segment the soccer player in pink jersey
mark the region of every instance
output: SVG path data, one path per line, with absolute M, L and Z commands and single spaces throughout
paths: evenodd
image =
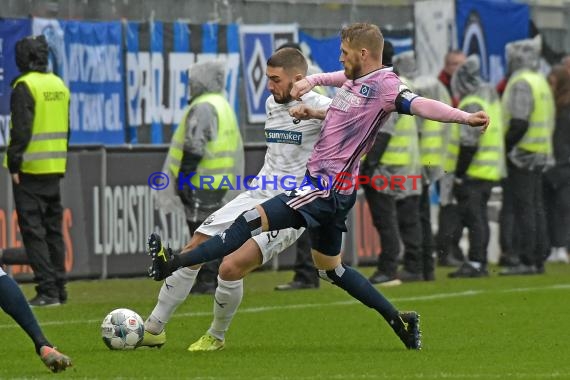
M 158 282 L 179 268 L 194 265 L 227 255 L 236 250 L 250 238 L 266 231 L 306 227 L 311 232 L 313 259 L 321 277 L 346 291 L 353 297 L 382 315 L 408 349 L 421 349 L 421 336 L 418 313 L 398 311 L 362 274 L 341 262 L 340 252 L 343 232 L 347 231 L 345 223 L 348 213 L 355 203 L 357 186 L 346 186 L 347 181 L 357 177 L 360 159 L 371 147 L 379 130 L 391 112 L 420 116 L 432 120 L 465 124 L 485 130 L 489 123 L 488 115 L 482 111 L 471 114 L 451 107 L 438 101 L 424 98 L 412 93 L 393 72 L 382 70 L 383 37 L 377 25 L 357 22 L 342 29 L 340 59 L 345 71 L 312 75 L 294 83 L 291 94 L 295 98 L 299 98 L 317 85 L 340 87 L 328 110 L 316 110 L 301 104 L 289 110 L 292 117 L 300 119 L 325 118 L 322 131 L 307 164 L 307 176 L 311 181 L 293 190 L 284 192 L 240 215 L 229 228 L 190 251 L 176 255 L 164 247 L 156 234 L 151 234 L 147 245 L 153 261 L 149 274 Z

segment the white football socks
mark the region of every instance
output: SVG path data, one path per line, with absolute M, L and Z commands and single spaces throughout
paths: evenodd
M 235 281 L 228 281 L 222 280 L 218 275 L 218 285 L 216 289 L 214 301 L 214 318 L 208 332 L 211 335 L 220 340 L 224 340 L 225 334 L 229 327 L 233 318 L 236 313 L 238 308 L 241 303 L 243 295 L 243 279 Z
M 188 268 L 182 268 L 175 271 L 172 275 L 165 279 L 160 290 L 157 303 L 151 314 L 145 322 L 145 330 L 157 335 L 162 332 L 166 324 L 176 309 L 187 297 L 191 289 L 195 282 L 199 270 L 195 270 Z

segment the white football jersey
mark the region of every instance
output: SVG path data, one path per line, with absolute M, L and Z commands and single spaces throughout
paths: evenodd
M 315 119 L 305 120 L 294 120 L 289 114 L 289 109 L 300 102 L 294 101 L 287 104 L 276 103 L 272 95 L 266 101 L 266 111 L 265 136 L 267 147 L 264 164 L 251 186 L 259 186 L 259 189 L 253 190 L 257 196 L 272 197 L 284 191 L 293 189 L 302 183 L 305 175 L 307 161 L 320 134 L 323 121 Z M 328 108 L 332 99 L 312 91 L 302 96 L 302 102 L 310 107 L 320 109 Z

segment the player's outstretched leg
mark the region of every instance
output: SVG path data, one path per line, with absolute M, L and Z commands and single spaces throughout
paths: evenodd
M 148 239 L 148 253 L 152 259 L 152 266 L 148 269 L 149 276 L 153 278 L 156 281 L 161 281 L 163 280 L 172 274 L 169 263 L 173 255 L 172 251 L 169 247 L 165 249 L 161 241 L 160 235 L 156 233 L 152 233 Z
M 138 347 L 152 347 L 161 348 L 166 342 L 166 333 L 163 329 L 160 333 L 156 334 L 155 334 L 145 329 L 143 339 L 141 343 L 140 343 Z
M 404 312 L 400 312 L 399 315 L 403 323 L 402 327 L 399 331 L 395 331 L 401 340 L 408 349 L 412 349 L 421 350 L 421 339 L 420 320 L 420 316 L 417 312 L 411 311 Z
M 165 326 L 169 321 L 176 310 L 188 297 L 198 274 L 200 269 L 180 268 L 164 280 L 159 293 L 157 302 L 151 313 L 144 323 L 145 331 L 143 340 L 139 347 L 160 347 L 166 343 L 166 339 Z
M 199 339 L 188 347 L 188 351 L 194 352 L 205 351 L 215 351 L 223 349 L 225 344 L 225 335 L 241 303 L 243 296 L 243 279 L 232 281 L 224 280 L 218 275 L 218 284 L 214 298 L 214 318 L 210 327 L 206 333 Z
M 419 327 L 419 315 L 414 312 L 409 312 L 401 313 L 358 271 L 344 264 L 341 264 L 332 270 L 319 270 L 319 276 L 324 279 L 340 287 L 346 291 L 352 296 L 367 306 L 376 310 L 380 313 L 389 324 L 395 332 L 409 349 L 421 349 L 421 333 Z
M 72 366 L 72 362 L 69 357 L 61 353 L 54 347 L 46 346 L 40 347 L 40 357 L 42 361 L 51 371 L 55 373 L 63 371 L 67 368 Z
M 34 343 L 36 352 L 40 357 L 44 364 L 54 372 L 62 371 L 72 365 L 70 358 L 60 353 L 52 346 L 44 335 L 21 290 L 13 279 L 7 276 L 0 267 L 0 308 L 13 318 L 28 335 Z
M 225 345 L 225 341 L 218 339 L 207 332 L 195 342 L 188 347 L 188 351 L 193 352 L 202 352 L 223 350 Z
M 145 331 L 143 340 L 138 347 L 156 347 L 161 348 L 166 342 L 166 334 L 164 328 L 179 305 L 185 301 L 189 294 L 195 282 L 199 269 L 181 268 L 174 272 L 164 280 L 159 293 L 157 303 L 149 316 L 145 322 Z M 172 255 L 169 248 L 165 249 L 159 235 L 154 233 L 149 236 L 148 247 L 149 254 L 160 259 Z M 154 276 L 160 269 L 157 263 L 153 262 L 153 267 L 149 268 L 149 275 Z

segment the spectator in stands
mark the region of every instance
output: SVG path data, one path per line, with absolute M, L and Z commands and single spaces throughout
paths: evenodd
M 508 184 L 512 195 L 514 217 L 513 260 L 513 264 L 520 260 L 519 264 L 506 266 L 499 274 L 505 275 L 532 274 L 544 272 L 543 263 L 549 252 L 547 241 L 546 223 L 543 199 L 543 173 L 552 157 L 552 137 L 555 119 L 555 106 L 551 90 L 545 77 L 538 71 L 540 62 L 541 48 L 541 38 L 538 36 L 533 39 L 525 39 L 509 43 L 506 47 L 509 79 L 502 100 L 506 123 L 505 146 L 507 157 Z
M 189 82 L 190 102 L 173 137 L 163 171 L 173 178 L 186 177 L 194 188 L 187 183 L 174 194 L 171 190 L 178 186 L 170 186 L 158 194 L 162 210 L 177 210 L 184 209 L 190 236 L 199 227 L 212 212 L 223 206 L 228 195 L 228 187 L 220 186 L 221 181 L 225 178 L 236 184 L 235 178 L 243 172 L 244 154 L 242 141 L 234 110 L 223 94 L 225 83 L 225 60 L 195 63 L 189 68 Z M 217 284 L 218 269 L 221 260 L 215 260 L 201 266 L 191 292 L 195 294 L 214 294 Z M 200 179 L 204 176 L 214 177 L 212 188 L 200 186 Z M 182 203 L 182 208 L 179 203 L 178 198 Z
M 452 98 L 452 106 L 457 107 L 459 100 L 453 97 L 451 86 L 451 79 L 453 75 L 459 66 L 466 61 L 466 55 L 460 50 L 451 50 L 445 55 L 444 62 L 444 66 L 439 75 L 438 74 L 438 78 L 443 85 L 447 88 L 449 94 Z
M 20 231 L 36 283 L 36 296 L 28 302 L 35 307 L 58 305 L 67 301 L 65 259 L 65 249 L 62 231 L 63 209 L 61 203 L 60 182 L 66 170 L 66 164 L 69 134 L 69 112 L 70 92 L 62 80 L 52 73 L 47 72 L 48 58 L 48 45 L 44 35 L 22 38 L 15 46 L 16 63 L 21 73 L 12 83 L 13 89 L 10 102 L 11 118 L 10 141 L 4 163 L 11 173 L 15 203 Z
M 490 198 L 492 187 L 498 185 L 505 172 L 504 163 L 504 146 L 501 107 L 498 95 L 494 87 L 481 80 L 479 56 L 471 55 L 454 73 L 451 84 L 453 93 L 460 101 L 458 108 L 467 112 L 485 111 L 490 117 L 491 123 L 486 133 L 482 134 L 467 125 L 461 125 L 460 129 L 453 130 L 459 143 L 457 163 L 454 172 L 453 194 L 457 201 L 457 205 L 462 224 L 468 228 L 469 234 L 469 250 L 468 259 L 455 271 L 449 274 L 451 278 L 488 276 L 487 267 L 487 251 L 490 235 L 489 223 L 487 216 L 487 204 Z
M 553 152 L 556 165 L 546 171 L 544 177 L 544 194 L 546 217 L 551 250 L 547 261 L 569 263 L 567 247 L 569 243 L 570 229 L 570 71 L 561 64 L 552 68 L 548 78 L 554 97 L 556 108 L 556 121 L 553 136 Z

